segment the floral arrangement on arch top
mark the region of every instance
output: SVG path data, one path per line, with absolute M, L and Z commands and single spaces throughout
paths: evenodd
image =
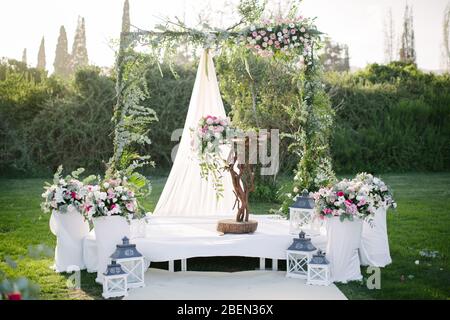
M 210 25 L 207 18 L 200 17 L 199 26 L 191 27 L 187 25 L 176 16 L 174 20 L 164 19 L 164 23 L 155 26 L 155 31 L 139 30 L 132 40 L 137 40 L 142 44 L 150 49 L 150 53 L 158 64 L 162 61 L 172 64 L 178 52 L 180 43 L 191 43 L 193 52 L 200 47 L 214 49 L 224 48 L 233 50 L 238 49 L 248 50 L 262 57 L 272 57 L 287 60 L 297 57 L 306 64 L 313 64 L 313 48 L 319 45 L 321 35 L 314 23 L 315 18 L 308 18 L 298 15 L 298 4 L 301 0 L 293 1 L 289 12 L 284 15 L 275 15 L 267 8 L 267 0 L 241 0 L 236 8 L 239 15 L 239 21 L 228 28 L 224 27 L 220 28 Z
M 245 47 L 251 50 L 260 56 L 265 57 L 270 57 L 282 54 L 288 56 L 294 55 L 299 55 L 303 60 L 311 55 L 315 39 L 321 34 L 314 25 L 312 19 L 305 18 L 299 16 L 295 18 L 279 18 L 262 19 L 258 22 L 242 31 L 237 43 L 245 45 Z M 312 64 L 312 61 L 308 61 L 307 64 Z

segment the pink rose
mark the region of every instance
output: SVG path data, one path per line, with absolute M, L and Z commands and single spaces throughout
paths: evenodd
M 115 197 L 115 193 L 114 193 L 113 189 L 108 189 L 107 192 L 107 198 L 109 199 L 113 199 Z
M 295 29 L 291 29 L 291 31 L 290 31 L 292 35 L 295 35 L 296 34 L 296 30 Z
M 339 191 L 336 193 L 338 197 L 343 197 L 345 195 L 343 191 Z
M 135 209 L 133 203 L 129 202 L 130 203 L 126 203 L 126 207 L 128 211 L 133 212 L 134 212 Z
M 258 35 L 256 31 L 252 32 L 252 35 L 254 38 L 258 36 L 256 35 Z
M 364 198 L 362 199 L 358 202 L 357 206 L 361 206 L 360 207 L 365 205 L 366 204 L 366 200 Z

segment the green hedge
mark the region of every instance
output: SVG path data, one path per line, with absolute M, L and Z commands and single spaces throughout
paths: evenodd
M 336 112 L 336 117 L 332 145 L 334 165 L 337 172 L 371 171 L 375 172 L 404 171 L 450 171 L 450 76 L 423 73 L 412 65 L 394 63 L 389 65 L 370 65 L 362 71 L 351 74 L 327 74 L 324 81 Z M 29 69 L 20 62 L 1 60 L 0 68 L 0 175 L 47 175 L 61 163 L 69 169 L 82 166 L 93 172 L 101 172 L 112 153 L 112 111 L 115 101 L 114 79 L 101 73 L 98 68 L 89 68 L 78 72 L 74 79 L 64 83 L 36 69 Z M 252 127 L 258 122 L 262 127 L 271 128 L 278 127 L 287 132 L 295 130 L 285 113 L 296 106 L 293 96 L 295 91 L 290 82 L 275 65 L 266 70 L 260 62 L 250 62 L 253 77 L 260 85 L 257 89 L 256 110 L 252 105 L 252 96 L 248 89 L 250 83 L 246 69 L 239 65 L 230 66 L 225 59 L 216 59 L 223 98 L 227 107 L 242 125 Z M 156 68 L 146 74 L 151 97 L 143 102 L 155 109 L 160 121 L 152 125 L 150 132 L 152 143 L 145 152 L 151 155 L 158 168 L 167 168 L 171 167 L 170 153 L 177 142 L 170 142 L 172 131 L 183 127 L 197 68 L 194 64 L 176 67 L 179 78 L 175 78 L 167 68 L 163 67 L 164 78 Z M 284 141 L 280 149 L 282 170 L 289 173 L 298 159 L 286 151 L 288 142 Z M 269 198 L 272 193 L 270 184 L 268 189 L 257 190 L 263 198 Z
M 326 82 L 337 116 L 332 148 L 335 169 L 340 172 L 372 171 L 376 172 L 403 171 L 450 171 L 450 75 L 436 75 L 424 73 L 416 69 L 414 65 L 407 65 L 399 63 L 393 63 L 387 66 L 371 65 L 364 70 L 351 75 L 333 74 L 328 75 Z

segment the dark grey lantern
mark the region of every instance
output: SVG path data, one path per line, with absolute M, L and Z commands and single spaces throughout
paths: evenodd
M 315 203 L 313 198 L 309 197 L 309 194 L 307 190 L 306 189 L 302 191 L 302 195 L 297 197 L 294 204 L 290 206 L 291 208 L 302 209 L 314 209 Z
M 110 276 L 123 275 L 127 273 L 122 269 L 121 265 L 116 263 L 117 262 L 113 260 L 107 267 L 106 272 L 103 274 L 106 276 Z
M 288 250 L 297 251 L 302 251 L 306 252 L 315 251 L 316 247 L 311 243 L 311 239 L 309 238 L 305 238 L 305 234 L 302 230 L 299 235 L 299 238 L 294 238 L 292 243 L 288 249 Z
M 116 245 L 116 249 L 114 253 L 110 256 L 111 259 L 116 260 L 122 259 L 135 258 L 142 257 L 142 254 L 137 251 L 136 246 L 135 244 L 131 244 L 129 243 L 129 239 L 125 236 L 122 240 L 123 244 Z
M 326 265 L 330 263 L 329 262 L 326 258 L 325 255 L 322 251 L 323 250 L 317 250 L 319 251 L 315 254 L 313 256 L 309 263 L 310 264 L 322 265 Z

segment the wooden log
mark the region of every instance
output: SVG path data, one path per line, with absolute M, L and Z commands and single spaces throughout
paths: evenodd
M 225 219 L 227 220 L 222 220 L 218 222 L 217 229 L 218 232 L 235 234 L 241 234 L 252 233 L 256 231 L 258 225 L 258 221 L 251 220 L 247 222 L 237 222 L 236 220 L 232 219 Z

